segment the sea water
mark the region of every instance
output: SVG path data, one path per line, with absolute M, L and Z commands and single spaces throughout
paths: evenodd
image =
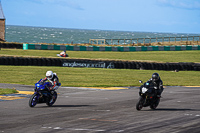
M 11 42 L 30 43 L 54 43 L 69 44 L 73 43 L 74 44 L 80 44 L 89 43 L 89 39 L 125 39 L 146 38 L 167 37 L 175 37 L 198 36 L 200 36 L 196 34 L 176 33 L 167 33 L 151 32 L 147 32 L 127 31 L 117 31 L 101 30 L 97 30 L 77 29 L 59 28 L 41 27 L 37 27 L 19 26 L 7 25 L 6 28 L 6 37 L 5 37 L 7 42 Z

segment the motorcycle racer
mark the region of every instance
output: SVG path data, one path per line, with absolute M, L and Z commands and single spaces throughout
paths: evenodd
M 145 82 L 143 86 L 140 87 L 140 91 L 141 90 L 141 89 L 144 85 L 152 87 L 154 88 L 157 95 L 157 97 L 161 97 L 161 93 L 162 93 L 164 89 L 163 86 L 163 82 L 160 77 L 158 73 L 153 73 L 152 76 L 151 80 L 150 78 L 146 83 Z M 138 93 L 141 94 L 140 92 Z
M 59 54 L 57 54 L 57 56 L 62 57 L 68 57 L 68 53 L 67 55 L 65 50 L 63 51 Z
M 39 82 L 44 82 L 48 80 L 51 84 L 51 87 L 48 88 L 52 95 L 54 94 L 54 90 L 57 90 L 58 89 L 60 85 L 59 80 L 57 74 L 52 72 L 53 71 L 47 71 L 46 73 L 46 77 Z

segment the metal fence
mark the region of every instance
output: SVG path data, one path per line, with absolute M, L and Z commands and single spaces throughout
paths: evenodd
M 89 42 L 90 44 L 105 45 L 119 45 L 136 44 L 142 44 L 155 43 L 162 42 L 162 43 L 166 42 L 170 43 L 171 42 L 180 42 L 187 41 L 185 42 L 191 41 L 195 42 L 196 40 L 197 44 L 200 40 L 200 36 L 182 36 L 180 37 L 164 37 L 148 38 L 141 38 L 125 39 L 90 39 Z

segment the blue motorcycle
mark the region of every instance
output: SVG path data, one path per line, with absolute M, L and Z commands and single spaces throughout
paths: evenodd
M 57 93 L 54 89 L 54 91 L 52 95 L 51 93 L 48 89 L 51 85 L 51 83 L 49 82 L 39 82 L 43 79 L 40 79 L 35 85 L 34 93 L 30 98 L 29 102 L 29 106 L 32 107 L 36 106 L 36 104 L 41 103 L 45 103 L 49 106 L 52 106 L 55 102 L 57 98 Z

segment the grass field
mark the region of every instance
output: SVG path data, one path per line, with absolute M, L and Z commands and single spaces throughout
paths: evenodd
M 0 66 L 0 68 L 1 78 L 0 76 L 1 83 L 21 84 L 28 85 L 33 85 L 40 79 L 45 77 L 45 74 L 47 70 L 51 70 L 54 72 L 56 72 L 62 84 L 62 86 L 71 86 L 94 87 L 100 87 L 123 86 L 138 86 L 141 84 L 137 81 L 141 80 L 146 81 L 151 77 L 152 73 L 157 72 L 159 73 L 163 81 L 165 86 L 200 86 L 200 71 L 182 71 L 178 72 L 166 71 L 142 70 L 124 69 L 108 69 L 86 68 L 80 68 L 58 67 L 48 67 L 28 66 Z
M 47 70 L 51 70 L 57 73 L 62 84 L 62 86 L 71 86 L 94 87 L 100 87 L 123 86 L 137 86 L 142 85 L 137 81 L 141 80 L 146 81 L 151 77 L 152 73 L 157 72 L 159 73 L 163 81 L 165 86 L 200 86 L 200 71 L 182 71 L 178 72 L 166 71 L 144 70 L 124 69 L 107 69 L 85 68 L 79 68 L 57 67 L 50 67 L 28 66 L 5 66 L 1 65 L 0 68 L 1 77 L 0 78 L 1 83 L 21 84 L 28 85 L 34 85 L 39 79 L 44 78 Z M 167 51 L 145 52 L 92 52 L 84 51 L 67 51 L 71 59 L 72 58 L 87 58 L 92 59 L 129 60 L 154 61 L 157 62 L 200 62 L 200 51 Z M 8 49 L 2 49 L 0 52 L 0 56 L 10 56 L 8 55 L 17 56 L 26 56 L 49 57 L 58 57 L 55 55 L 62 51 L 36 50 L 30 50 Z
M 78 58 L 97 59 L 103 59 L 122 60 L 126 60 L 145 61 L 164 62 L 200 62 L 200 51 L 158 51 L 138 52 L 106 52 L 84 51 L 67 51 L 67 53 L 69 56 L 69 58 Z M 60 53 L 62 51 L 48 50 L 31 50 L 11 49 L 2 49 L 0 52 L 0 56 L 8 55 L 17 56 L 24 56 L 51 57 L 57 57 L 56 55 Z
M 17 93 L 18 93 L 18 91 L 14 89 L 6 89 L 0 88 L 0 95 L 10 94 Z

